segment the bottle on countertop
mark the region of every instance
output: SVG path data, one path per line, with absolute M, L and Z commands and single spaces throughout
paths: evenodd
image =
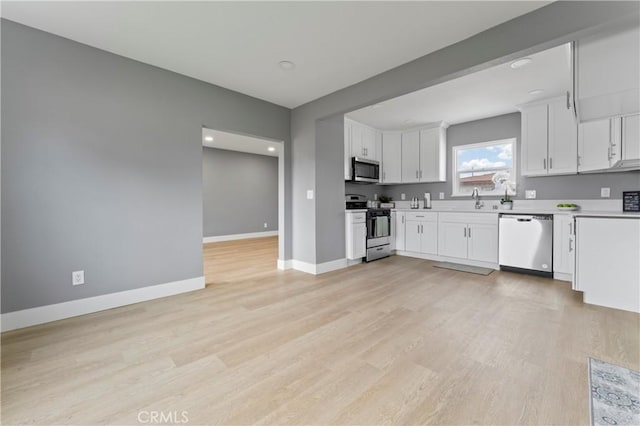
M 426 209 L 430 209 L 432 208 L 431 201 L 431 194 L 429 193 L 424 193 L 424 208 Z
M 411 209 L 418 209 L 419 207 L 419 202 L 417 197 L 412 197 L 411 203 L 410 206 Z

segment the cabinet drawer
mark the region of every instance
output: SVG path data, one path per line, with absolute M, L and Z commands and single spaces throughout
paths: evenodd
M 409 221 L 431 221 L 436 222 L 438 219 L 438 213 L 436 212 L 406 212 L 406 220 Z
M 440 213 L 440 222 L 459 223 L 477 223 L 496 224 L 497 226 L 498 220 L 498 213 L 446 213 Z
M 348 213 L 347 215 L 347 219 L 349 223 L 362 223 L 366 222 L 366 213 Z

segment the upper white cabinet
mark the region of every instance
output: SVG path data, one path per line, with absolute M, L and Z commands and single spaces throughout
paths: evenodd
M 401 156 L 402 160 L 402 183 L 412 183 L 419 182 L 420 162 L 420 135 L 419 131 L 412 131 L 410 132 L 403 132 L 401 136 L 401 146 L 402 152 Z
M 381 183 L 400 183 L 402 180 L 402 159 L 401 132 L 382 132 L 382 146 L 381 179 Z
M 578 40 L 576 44 L 577 69 L 576 69 L 578 112 L 580 122 L 633 114 L 640 112 L 640 39 L 640 29 L 636 23 L 630 23 L 624 26 L 617 26 Z
M 623 161 L 627 161 L 640 160 L 640 114 L 627 116 L 622 118 L 622 144 L 621 155 Z
M 431 128 L 402 132 L 402 183 L 429 182 L 441 182 L 446 180 L 446 128 L 443 126 Z
M 579 129 L 578 159 L 579 163 L 578 168 L 579 172 L 630 170 L 640 170 L 640 115 L 633 115 L 581 123 Z
M 356 122 L 351 122 L 351 156 L 372 160 L 379 161 L 378 151 L 379 151 L 380 132 L 376 130 Z
M 576 174 L 577 170 L 577 126 L 569 98 L 561 97 L 542 102 L 521 107 L 522 132 L 522 139 L 521 143 L 523 176 L 538 176 Z
M 446 179 L 446 129 L 443 127 L 437 127 L 433 128 L 420 130 L 420 182 L 444 182 Z

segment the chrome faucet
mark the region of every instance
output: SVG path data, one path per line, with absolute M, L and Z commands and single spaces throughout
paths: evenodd
M 474 187 L 471 197 L 475 200 L 475 209 L 481 209 L 483 206 L 483 202 L 480 201 L 479 189 L 478 187 Z

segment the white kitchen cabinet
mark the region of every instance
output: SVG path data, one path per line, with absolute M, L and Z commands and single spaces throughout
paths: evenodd
M 381 181 L 383 183 L 398 183 L 402 182 L 402 147 L 401 132 L 382 132 Z
M 352 165 L 351 154 L 351 135 L 352 125 L 350 121 L 345 120 L 344 123 L 344 170 L 345 180 L 351 180 Z
M 498 224 L 478 223 L 469 223 L 467 228 L 468 248 L 468 252 L 467 259 L 494 263 L 498 261 Z
M 522 176 L 539 176 L 547 174 L 547 168 L 546 164 L 547 160 L 548 127 L 548 108 L 546 103 L 522 108 L 521 113 L 521 126 Z
M 438 255 L 443 256 L 489 263 L 498 263 L 498 219 L 497 214 L 481 213 L 476 214 L 468 213 L 440 213 L 438 231 Z
M 406 231 L 406 220 L 405 213 L 399 211 L 395 213 L 395 234 L 392 234 L 392 238 L 395 235 L 395 250 L 400 251 L 405 251 L 406 247 L 405 239 Z
M 432 212 L 406 212 L 405 240 L 405 250 L 411 252 L 437 255 L 438 233 L 438 220 L 437 222 L 438 213 Z
M 419 182 L 420 162 L 420 135 L 419 131 L 411 131 L 409 132 L 403 132 L 401 136 L 401 147 L 402 151 L 401 155 L 402 161 L 402 183 L 414 183 Z
M 467 223 L 449 222 L 445 220 L 441 220 L 439 224 L 439 239 L 438 254 L 443 256 L 466 259 L 468 254 L 467 247 Z
M 583 301 L 587 303 L 635 312 L 640 312 L 640 269 L 637 264 L 640 257 L 640 218 L 577 217 L 576 222 L 576 240 L 575 289 L 583 292 Z
M 379 156 L 381 141 L 381 133 L 375 129 L 349 119 L 345 119 L 345 139 L 347 136 L 347 130 L 348 128 L 349 150 L 349 164 L 352 157 L 364 158 L 369 160 L 380 161 L 380 156 Z M 347 152 L 345 146 L 345 154 Z
M 615 164 L 621 157 L 621 151 L 620 147 L 621 143 L 621 118 L 615 118 L 582 123 L 579 126 L 578 161 L 578 172 L 601 171 L 605 171 Z
M 521 146 L 522 176 L 538 176 L 576 174 L 577 170 L 577 127 L 573 110 L 567 97 L 560 97 L 534 104 L 522 106 L 521 111 L 522 141 Z
M 622 118 L 622 160 L 633 160 L 640 159 L 640 114 L 636 114 L 628 116 Z
M 366 212 L 347 212 L 345 216 L 345 225 L 346 255 L 347 259 L 353 260 L 362 258 L 366 256 Z
M 556 214 L 553 220 L 553 266 L 554 278 L 567 281 L 572 279 L 574 267 L 575 253 L 574 226 L 574 220 L 572 215 Z
M 420 163 L 419 180 L 422 182 L 444 182 L 446 179 L 446 131 L 444 127 L 438 127 L 434 128 L 424 129 L 420 131 Z

